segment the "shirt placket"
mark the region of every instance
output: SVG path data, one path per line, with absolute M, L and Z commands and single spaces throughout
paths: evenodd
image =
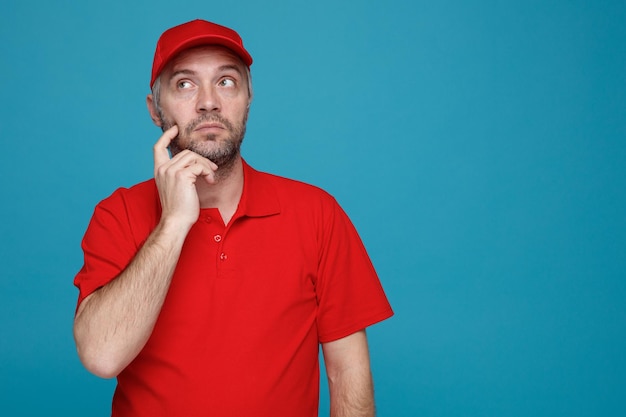
M 211 246 L 213 250 L 211 254 L 215 260 L 215 269 L 217 278 L 226 278 L 229 274 L 227 273 L 229 261 L 229 255 L 225 247 L 225 240 L 228 228 L 224 226 L 218 213 L 209 211 L 200 215 L 200 220 L 206 224 L 207 228 L 207 237 L 211 242 Z

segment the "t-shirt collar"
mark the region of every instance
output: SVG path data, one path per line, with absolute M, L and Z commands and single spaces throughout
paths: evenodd
M 280 213 L 280 206 L 278 197 L 271 182 L 267 180 L 266 175 L 256 170 L 246 163 L 242 157 L 242 161 L 244 176 L 244 185 L 242 194 L 235 216 L 263 217 Z

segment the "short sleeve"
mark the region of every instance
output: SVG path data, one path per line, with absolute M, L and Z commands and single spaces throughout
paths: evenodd
M 82 248 L 84 255 L 84 262 L 82 268 L 75 277 L 74 284 L 79 290 L 78 305 L 89 295 L 115 278 L 124 270 L 137 252 L 138 248 L 132 236 L 132 232 L 129 223 L 128 215 L 120 189 L 98 204 L 95 209 L 82 241 Z
M 316 283 L 316 294 L 318 301 L 318 329 L 320 342 L 325 343 L 342 338 L 392 316 L 393 312 L 373 265 L 355 228 L 344 211 L 334 200 L 325 221 L 324 232 L 322 237 L 318 276 Z

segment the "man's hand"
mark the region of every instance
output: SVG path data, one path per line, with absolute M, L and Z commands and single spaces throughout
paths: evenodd
M 174 126 L 165 131 L 153 147 L 154 153 L 154 173 L 162 207 L 162 220 L 167 219 L 179 222 L 181 226 L 189 228 L 196 222 L 199 214 L 199 201 L 195 185 L 199 177 L 211 185 L 215 182 L 215 172 L 218 168 L 216 164 L 192 151 L 184 150 L 170 159 L 168 148 L 169 144 L 178 135 L 178 126 Z

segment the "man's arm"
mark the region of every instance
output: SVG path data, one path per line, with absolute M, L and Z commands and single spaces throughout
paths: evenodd
M 197 219 L 199 211 L 199 202 L 195 187 L 196 178 L 203 177 L 208 183 L 213 180 L 213 173 L 217 167 L 211 162 L 194 153 L 182 152 L 170 160 L 166 147 L 179 131 L 175 126 L 166 131 L 154 146 L 155 176 L 162 207 L 161 220 L 127 268 L 111 282 L 90 295 L 81 302 L 74 319 L 74 333 L 78 354 L 83 364 L 90 372 L 105 378 L 115 377 L 134 359 L 144 346 L 151 334 L 166 296 L 186 235 Z
M 74 334 L 79 357 L 86 368 L 94 374 L 104 378 L 116 377 L 136 356 L 146 343 L 151 333 L 165 298 L 174 268 L 178 259 L 184 237 L 172 227 L 158 225 L 130 264 L 118 277 L 83 300 L 78 309 L 74 323 Z
M 367 342 L 365 329 L 338 340 L 323 344 L 322 346 L 328 379 L 330 394 L 330 417 L 374 417 L 375 413 L 373 386 Z

